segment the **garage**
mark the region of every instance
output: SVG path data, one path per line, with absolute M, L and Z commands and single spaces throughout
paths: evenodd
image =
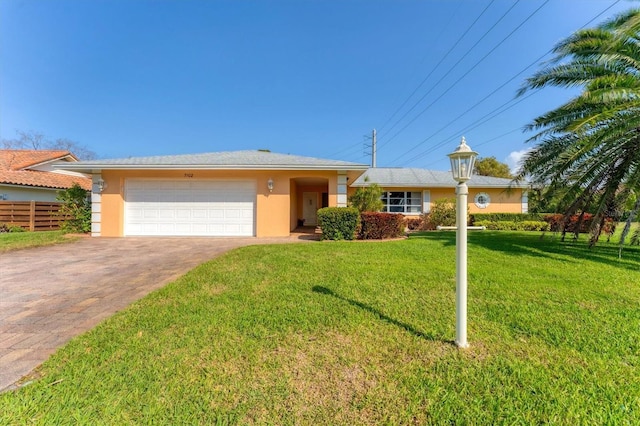
M 124 236 L 219 236 L 230 237 L 255 235 L 255 216 L 256 182 L 247 180 L 201 180 L 188 178 L 179 180 L 173 179 L 126 179 L 125 184 Z

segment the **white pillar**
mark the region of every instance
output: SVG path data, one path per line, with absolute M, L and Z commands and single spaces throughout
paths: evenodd
M 99 183 L 102 179 L 101 174 L 93 174 L 92 177 L 91 207 L 92 211 L 91 216 L 91 236 L 101 236 L 101 192 L 100 188 Z
M 346 171 L 338 171 L 337 182 L 337 207 L 347 207 L 347 178 Z
M 456 232 L 456 341 L 456 345 L 462 348 L 468 347 L 467 336 L 467 204 L 468 188 L 465 182 L 460 182 L 456 188 L 457 199 Z

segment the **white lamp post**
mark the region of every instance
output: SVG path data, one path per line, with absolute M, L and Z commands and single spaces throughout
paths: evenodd
M 448 155 L 450 159 L 453 177 L 458 183 L 456 188 L 457 200 L 456 229 L 456 341 L 456 345 L 462 348 L 468 347 L 467 336 L 467 202 L 468 188 L 466 183 L 471 177 L 477 154 L 467 145 L 464 137 L 462 137 L 461 142 L 454 152 Z

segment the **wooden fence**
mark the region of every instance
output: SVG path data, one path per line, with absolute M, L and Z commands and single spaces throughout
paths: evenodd
M 19 226 L 30 231 L 40 231 L 59 230 L 64 217 L 57 215 L 62 203 L 54 202 L 28 201 L 0 201 L 0 223 L 4 223 L 8 225 Z

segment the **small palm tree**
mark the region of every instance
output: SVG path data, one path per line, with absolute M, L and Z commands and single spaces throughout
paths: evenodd
M 640 9 L 632 9 L 595 28 L 579 31 L 557 45 L 553 50 L 555 57 L 525 83 L 519 94 L 549 86 L 582 88 L 581 94 L 554 110 L 536 118 L 526 129 L 536 132 L 529 140 L 538 143 L 524 158 L 521 170 L 516 179 L 530 178 L 534 184 L 541 184 L 558 195 L 567 217 L 578 212 L 592 211 L 594 215 L 590 245 L 596 243 L 609 213 L 627 198 L 630 191 L 640 190 Z M 635 204 L 634 213 L 640 209 L 640 204 Z

